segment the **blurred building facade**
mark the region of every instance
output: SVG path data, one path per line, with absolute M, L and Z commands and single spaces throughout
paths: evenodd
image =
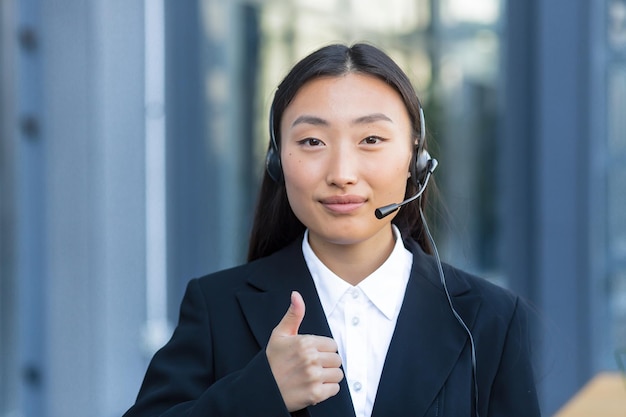
M 318 47 L 333 42 L 369 41 L 387 50 L 411 76 L 425 106 L 431 151 L 441 163 L 436 175 L 443 201 L 430 213 L 443 259 L 517 291 L 535 306 L 539 390 L 544 411 L 549 416 L 597 372 L 616 369 L 615 353 L 626 345 L 626 0 L 560 0 L 554 1 L 374 0 L 196 0 L 192 1 L 138 0 L 3 0 L 0 11 L 0 417 L 119 416 L 133 402 L 150 355 L 169 337 L 187 280 L 244 261 L 250 222 L 268 141 L 267 115 L 275 86 L 293 63 Z

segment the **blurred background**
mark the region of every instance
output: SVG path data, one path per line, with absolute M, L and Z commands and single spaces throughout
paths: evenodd
M 268 141 L 267 115 L 274 88 L 295 61 L 328 42 L 367 41 L 385 49 L 410 75 L 425 107 L 431 152 L 441 162 L 436 177 L 443 199 L 431 219 L 444 260 L 508 287 L 525 297 L 535 309 L 539 392 L 545 415 L 551 415 L 599 371 L 617 371 L 616 352 L 626 347 L 626 0 L 384 0 L 144 0 L 0 0 L 0 417 L 118 417 L 133 403 L 151 354 L 167 340 L 176 322 L 182 293 L 188 280 L 244 261 L 251 218 Z

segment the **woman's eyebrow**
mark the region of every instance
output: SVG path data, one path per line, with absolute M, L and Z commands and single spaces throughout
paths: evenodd
M 355 119 L 352 121 L 352 125 L 373 123 L 378 121 L 382 121 L 393 122 L 388 116 L 382 113 L 374 113 L 368 115 L 362 116 Z M 328 126 L 329 122 L 319 117 L 310 115 L 302 115 L 297 117 L 292 124 L 292 128 L 293 127 L 299 124 L 308 124 L 322 126 Z
M 373 123 L 379 121 L 383 121 L 394 122 L 389 117 L 382 113 L 372 113 L 374 114 L 367 115 L 360 117 L 356 118 L 352 123 L 353 124 L 364 124 Z
M 328 125 L 329 123 L 325 120 L 321 118 L 316 116 L 306 115 L 302 115 L 297 118 L 296 118 L 292 124 L 292 128 L 293 127 L 299 124 L 324 125 Z

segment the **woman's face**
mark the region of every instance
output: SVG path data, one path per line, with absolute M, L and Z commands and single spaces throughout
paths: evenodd
M 403 200 L 412 153 L 411 123 L 405 106 L 399 94 L 383 81 L 368 75 L 350 73 L 342 76 L 316 78 L 304 84 L 284 111 L 281 123 L 281 158 L 287 194 L 291 208 L 297 217 L 309 230 L 309 239 L 312 246 L 335 244 L 347 245 L 364 243 L 388 245 L 392 237 L 390 224 L 393 214 L 379 221 L 374 214 L 376 208 Z

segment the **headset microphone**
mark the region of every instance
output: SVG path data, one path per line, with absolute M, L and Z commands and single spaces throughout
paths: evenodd
M 421 196 L 425 190 L 432 174 L 438 165 L 438 161 L 433 158 L 429 158 L 427 163 L 426 172 L 423 185 L 420 184 L 419 190 L 416 194 L 409 198 L 399 203 L 395 203 L 378 208 L 375 211 L 375 215 L 377 219 L 381 219 L 389 215 L 397 210 L 401 207 L 413 201 Z

